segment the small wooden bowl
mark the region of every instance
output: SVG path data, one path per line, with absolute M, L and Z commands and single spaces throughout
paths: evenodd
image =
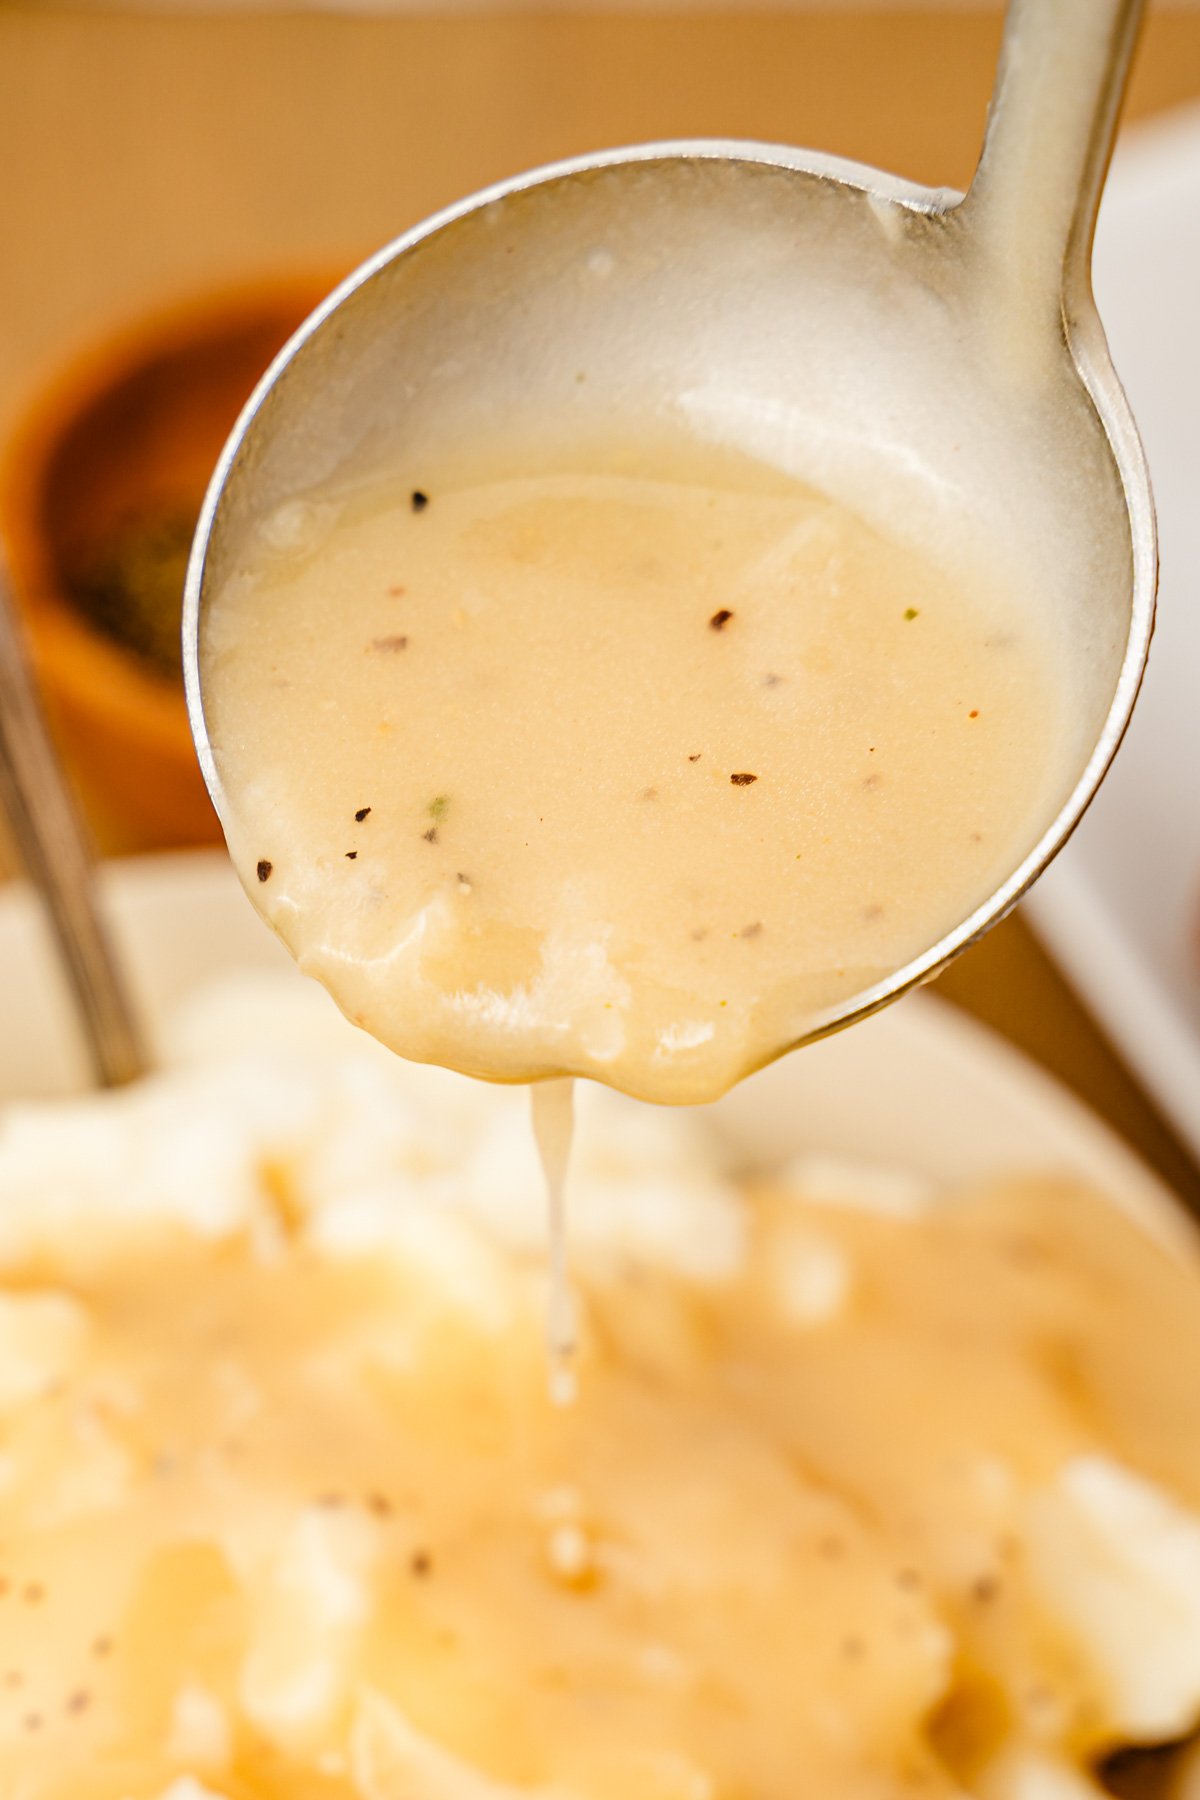
M 135 618 L 121 618 L 124 590 L 111 576 L 144 540 L 154 567 L 168 616 L 178 563 L 180 594 L 186 544 L 216 458 L 246 397 L 276 352 L 334 282 L 297 278 L 213 295 L 143 320 L 78 357 L 40 394 L 0 457 L 0 529 L 56 737 L 98 838 L 105 849 L 127 851 L 219 841 L 220 831 L 199 774 L 184 705 L 181 677 L 171 664 L 172 630 L 169 616 L 156 620 L 158 656 L 145 653 L 149 640 Z

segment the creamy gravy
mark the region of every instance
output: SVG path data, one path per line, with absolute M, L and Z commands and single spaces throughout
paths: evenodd
M 824 1012 L 885 978 L 966 918 L 1032 846 L 1062 794 L 1063 706 L 1035 596 L 1005 586 L 982 549 L 975 568 L 945 567 L 881 536 L 854 513 L 758 464 L 683 448 L 643 470 L 599 451 L 579 470 L 486 479 L 443 469 L 387 481 L 348 499 L 317 495 L 266 519 L 242 564 L 214 596 L 203 645 L 206 704 L 231 848 L 255 905 L 351 1018 L 402 1054 L 505 1082 L 581 1073 L 658 1102 L 703 1101 L 811 1031 Z

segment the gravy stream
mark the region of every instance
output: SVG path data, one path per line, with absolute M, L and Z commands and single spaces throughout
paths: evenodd
M 574 1298 L 570 1284 L 567 1245 L 566 1182 L 574 1131 L 574 1081 L 567 1078 L 533 1085 L 530 1090 L 532 1125 L 547 1191 L 548 1207 L 548 1271 L 550 1284 L 546 1323 L 550 1398 L 558 1405 L 571 1405 L 578 1395 L 574 1362 L 577 1346 L 577 1325 Z

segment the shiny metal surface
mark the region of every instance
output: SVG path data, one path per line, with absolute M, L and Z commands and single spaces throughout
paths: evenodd
M 1140 0 L 1013 0 L 981 164 L 966 199 L 842 160 L 779 146 L 706 140 L 640 145 L 524 173 L 446 209 L 397 239 L 342 284 L 295 335 L 253 394 L 216 468 L 197 532 L 184 601 L 184 657 L 189 711 L 202 769 L 219 814 L 227 807 L 205 720 L 202 672 L 205 601 L 235 562 L 252 522 L 291 497 L 425 446 L 464 442 L 503 419 L 517 437 L 530 420 L 557 421 L 563 432 L 672 413 L 719 420 L 724 431 L 821 429 L 827 471 L 877 437 L 891 479 L 940 483 L 950 519 L 956 493 L 994 488 L 997 518 L 1028 510 L 1050 532 L 1088 514 L 1127 574 L 1111 589 L 1085 579 L 1061 602 L 1063 639 L 1077 647 L 1085 692 L 1073 786 L 1037 844 L 988 900 L 918 959 L 814 1023 L 811 1037 L 843 1027 L 930 978 L 1006 913 L 1068 838 L 1096 790 L 1127 726 L 1151 637 L 1157 564 L 1153 506 L 1145 461 L 1091 298 L 1088 268 L 1092 230 L 1140 10 Z M 1051 366 L 1035 401 L 1007 408 L 1004 392 L 989 388 L 973 296 L 1002 291 Z M 1015 474 L 998 483 L 995 451 L 1007 431 Z M 926 396 L 943 388 L 959 398 L 931 407 Z M 1038 448 L 1022 469 L 1024 443 Z
M 43 902 L 97 1080 L 103 1085 L 119 1085 L 142 1073 L 146 1063 L 138 1022 L 97 905 L 93 864 L 82 823 L 60 767 L 46 727 L 4 566 L 0 561 L 0 822 L 6 820 L 17 852 Z

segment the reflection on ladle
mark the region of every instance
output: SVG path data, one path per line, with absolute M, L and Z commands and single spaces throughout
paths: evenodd
M 4 567 L 0 560 L 0 818 L 7 821 L 17 851 L 44 904 L 97 1080 L 103 1085 L 117 1085 L 132 1079 L 146 1067 L 137 1023 L 96 904 L 92 862 L 84 830 L 49 737 Z

